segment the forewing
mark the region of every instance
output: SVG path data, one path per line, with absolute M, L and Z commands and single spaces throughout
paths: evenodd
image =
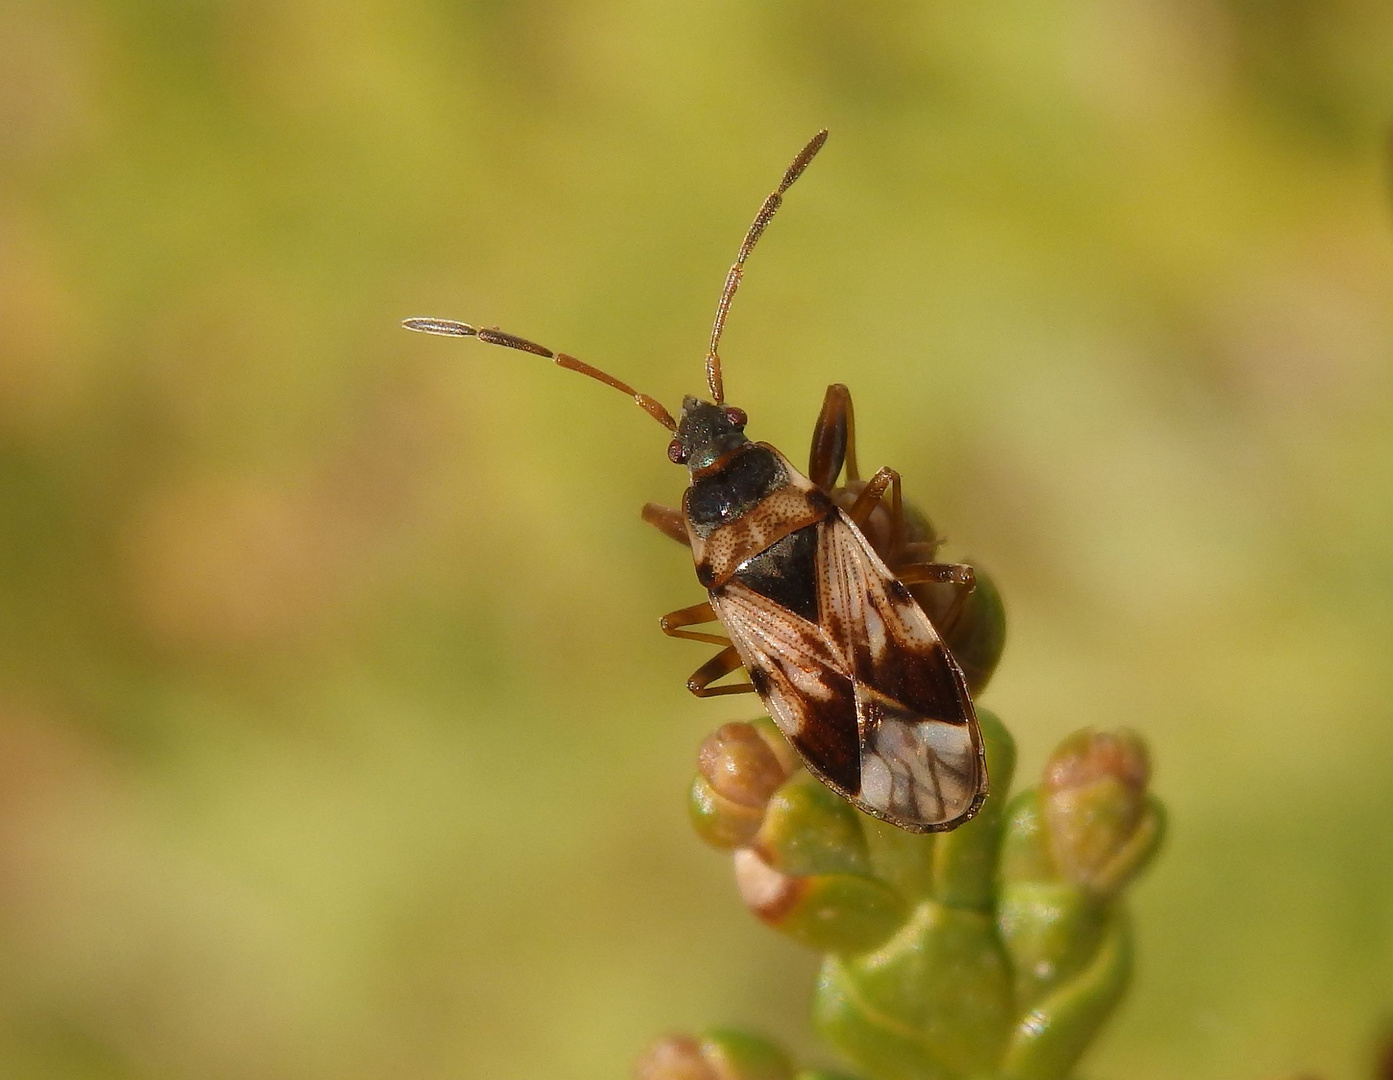
M 962 673 L 934 629 L 905 586 L 895 578 L 852 522 L 840 512 L 823 523 L 817 560 L 820 624 L 837 652 L 847 658 L 860 740 L 860 779 L 855 801 L 868 811 L 905 828 L 924 831 L 949 829 L 974 814 L 986 796 L 988 784 L 981 736 Z
M 800 754 L 810 771 L 846 798 L 856 800 L 862 777 L 861 740 L 857 717 L 856 692 L 847 659 L 822 627 L 796 615 L 781 605 L 735 579 L 710 594 L 713 608 L 725 627 L 772 719 Z

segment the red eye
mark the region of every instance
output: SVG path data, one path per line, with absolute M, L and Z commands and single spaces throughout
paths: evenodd
M 687 454 L 680 440 L 675 438 L 669 443 L 668 450 L 668 458 L 675 464 L 683 464 L 687 459 Z
M 743 427 L 747 422 L 747 415 L 743 409 L 733 407 L 725 409 L 725 413 L 730 422 L 737 427 Z

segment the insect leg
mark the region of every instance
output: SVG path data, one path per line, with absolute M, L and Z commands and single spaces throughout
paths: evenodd
M 900 477 L 897 471 L 887 466 L 878 470 L 857 497 L 848 514 L 859 529 L 863 528 L 882 499 L 887 488 L 891 488 L 892 496 L 890 515 L 891 519 L 891 534 L 887 550 L 880 553 L 891 564 L 899 560 L 906 546 L 906 536 L 907 530 L 902 498 Z
M 975 572 L 971 566 L 964 564 L 924 563 L 911 563 L 895 568 L 894 572 L 899 580 L 905 584 L 933 583 L 938 584 L 946 583 L 956 587 L 951 605 L 935 621 L 941 632 L 946 632 L 954 626 L 968 597 L 976 587 Z
M 930 583 L 949 583 L 960 587 L 968 593 L 975 587 L 975 572 L 971 566 L 963 564 L 927 563 L 911 563 L 898 567 L 894 572 L 897 578 L 907 584 Z
M 831 492 L 845 463 L 848 485 L 860 480 L 855 453 L 855 434 L 852 402 L 848 388 L 841 384 L 833 384 L 827 388 L 821 412 L 813 432 L 808 475 L 824 492 Z
M 709 686 L 712 682 L 741 668 L 742 662 L 734 646 L 729 646 L 713 657 L 694 672 L 687 682 L 687 689 L 698 697 L 721 696 L 742 693 L 754 692 L 754 687 L 748 682 L 738 683 L 715 687 Z
M 660 627 L 665 634 L 669 636 L 725 646 L 731 645 L 729 639 L 724 636 L 683 629 L 688 626 L 714 622 L 718 620 L 709 601 L 667 613 L 660 621 Z
M 749 682 L 711 688 L 711 683 L 740 668 L 742 663 L 734 646 L 724 637 L 687 630 L 685 626 L 716 621 L 716 616 L 710 602 L 704 602 L 667 614 L 661 621 L 662 631 L 670 636 L 723 645 L 723 649 L 694 672 L 687 682 L 688 689 L 698 697 L 720 696 L 754 691 Z
M 655 527 L 665 535 L 685 546 L 689 546 L 690 543 L 683 515 L 681 511 L 654 503 L 646 503 L 641 510 L 641 517 L 643 521 Z

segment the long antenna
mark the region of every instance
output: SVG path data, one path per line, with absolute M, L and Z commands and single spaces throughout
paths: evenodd
M 723 383 L 718 347 L 732 301 L 743 276 L 745 262 L 781 204 L 783 195 L 802 173 L 824 144 L 829 132 L 824 128 L 818 132 L 800 152 L 786 171 L 780 184 L 764 201 L 744 239 L 735 262 L 728 273 L 718 306 L 705 363 L 708 383 L 714 402 L 719 405 L 724 403 Z
M 553 351 L 539 344 L 495 328 L 478 328 L 462 322 L 426 317 L 404 319 L 402 324 L 406 329 L 443 336 L 475 337 L 482 342 L 514 349 L 553 360 L 560 367 L 577 372 L 614 388 L 629 396 L 646 412 L 670 431 L 676 431 L 676 423 L 666 408 L 653 397 L 639 392 L 627 384 L 602 371 L 567 354 Z

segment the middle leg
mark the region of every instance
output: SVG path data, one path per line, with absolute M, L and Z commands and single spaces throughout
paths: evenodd
M 727 675 L 742 668 L 742 662 L 734 646 L 728 646 L 696 670 L 688 680 L 686 685 L 689 691 L 699 697 L 721 696 L 755 692 L 753 685 L 749 681 L 714 687 L 709 684 Z
M 889 538 L 885 549 L 879 552 L 886 562 L 892 565 L 902 560 L 907 543 L 907 526 L 903 503 L 900 477 L 897 471 L 887 466 L 879 469 L 858 495 L 847 514 L 858 527 L 864 529 L 888 488 L 891 494 Z
M 725 646 L 722 650 L 696 670 L 687 681 L 687 689 L 698 697 L 721 696 L 755 691 L 749 681 L 712 688 L 711 683 L 741 668 L 742 662 L 735 648 L 726 637 L 687 629 L 685 627 L 717 621 L 714 611 L 709 601 L 669 613 L 662 618 L 660 625 L 663 632 L 669 636 Z
M 961 615 L 968 598 L 976 586 L 976 573 L 970 565 L 927 562 L 913 562 L 893 569 L 896 576 L 905 585 L 925 583 L 932 584 L 948 584 L 954 587 L 951 604 L 933 620 L 942 635 L 952 630 Z
M 966 564 L 926 563 L 910 563 L 894 569 L 895 576 L 906 584 L 930 583 L 953 584 L 970 593 L 975 586 L 975 572 L 972 567 Z

